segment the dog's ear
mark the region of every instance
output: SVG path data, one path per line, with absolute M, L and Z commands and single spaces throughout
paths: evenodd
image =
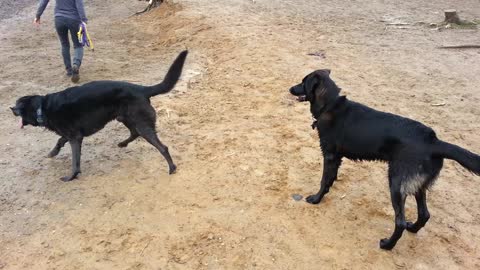
M 320 82 L 320 78 L 314 74 L 312 74 L 306 78 L 304 82 L 304 87 L 307 98 L 308 99 L 315 96 L 315 91 L 318 86 Z
M 15 116 L 20 116 L 21 114 L 21 109 L 17 107 L 10 107 L 10 108 Z
M 320 71 L 322 71 L 328 74 L 329 76 L 331 74 L 331 70 L 329 69 L 323 69 Z
M 340 96 L 337 100 L 337 105 L 343 105 L 346 101 L 346 99 L 347 101 L 346 96 Z

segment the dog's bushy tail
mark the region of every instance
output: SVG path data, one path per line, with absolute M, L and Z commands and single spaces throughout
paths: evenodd
M 174 61 L 170 67 L 163 81 L 159 84 L 145 88 L 145 96 L 150 97 L 157 95 L 167 93 L 172 90 L 179 79 L 181 75 L 183 67 L 186 57 L 188 53 L 188 49 L 180 53 Z
M 461 164 L 464 167 L 473 173 L 480 176 L 480 156 L 456 145 L 445 142 L 438 140 L 434 145 L 432 156 L 436 156 L 454 160 Z

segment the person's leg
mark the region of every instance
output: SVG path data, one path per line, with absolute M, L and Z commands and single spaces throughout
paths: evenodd
M 68 37 L 68 29 L 69 29 L 67 25 L 66 18 L 60 17 L 56 17 L 55 20 L 55 26 L 59 39 L 61 43 L 62 51 L 62 55 L 65 67 L 67 71 L 67 75 L 71 75 L 72 66 L 71 63 L 70 49 L 70 45 Z
M 70 29 L 71 34 L 74 48 L 74 52 L 73 65 L 75 65 L 79 67 L 81 66 L 83 58 L 83 54 L 84 50 L 78 39 L 78 35 L 77 35 L 79 28 L 78 24 L 76 27 L 74 26 L 73 25 Z
M 83 47 L 80 43 L 78 39 L 78 34 L 77 34 L 79 30 L 81 22 L 79 21 L 74 20 L 70 19 L 69 25 L 69 29 L 71 36 L 74 48 L 74 53 L 72 71 L 73 72 L 72 79 L 73 82 L 78 82 L 79 78 L 79 70 L 82 63 L 83 55 Z

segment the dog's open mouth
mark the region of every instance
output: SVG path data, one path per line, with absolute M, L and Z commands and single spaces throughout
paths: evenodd
M 23 119 L 21 118 L 20 117 L 19 126 L 22 130 L 24 127 Z
M 307 101 L 306 96 L 307 95 L 301 95 L 303 96 L 298 96 L 297 99 L 298 102 L 303 102 Z

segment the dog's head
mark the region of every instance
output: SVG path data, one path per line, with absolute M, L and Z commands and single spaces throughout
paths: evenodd
M 42 97 L 37 95 L 31 96 L 26 96 L 19 98 L 16 102 L 15 106 L 10 108 L 15 116 L 21 116 L 20 123 L 20 129 L 27 125 L 38 126 L 42 125 L 37 121 L 39 121 L 38 110 L 41 109 Z
M 344 102 L 346 97 L 338 97 L 341 90 L 329 76 L 331 72 L 329 69 L 321 69 L 313 72 L 304 77 L 301 83 L 290 88 L 290 94 L 297 96 L 299 101 L 309 101 L 311 105 L 311 111 L 314 116 L 318 116 L 323 112 L 331 108 L 339 102 Z

